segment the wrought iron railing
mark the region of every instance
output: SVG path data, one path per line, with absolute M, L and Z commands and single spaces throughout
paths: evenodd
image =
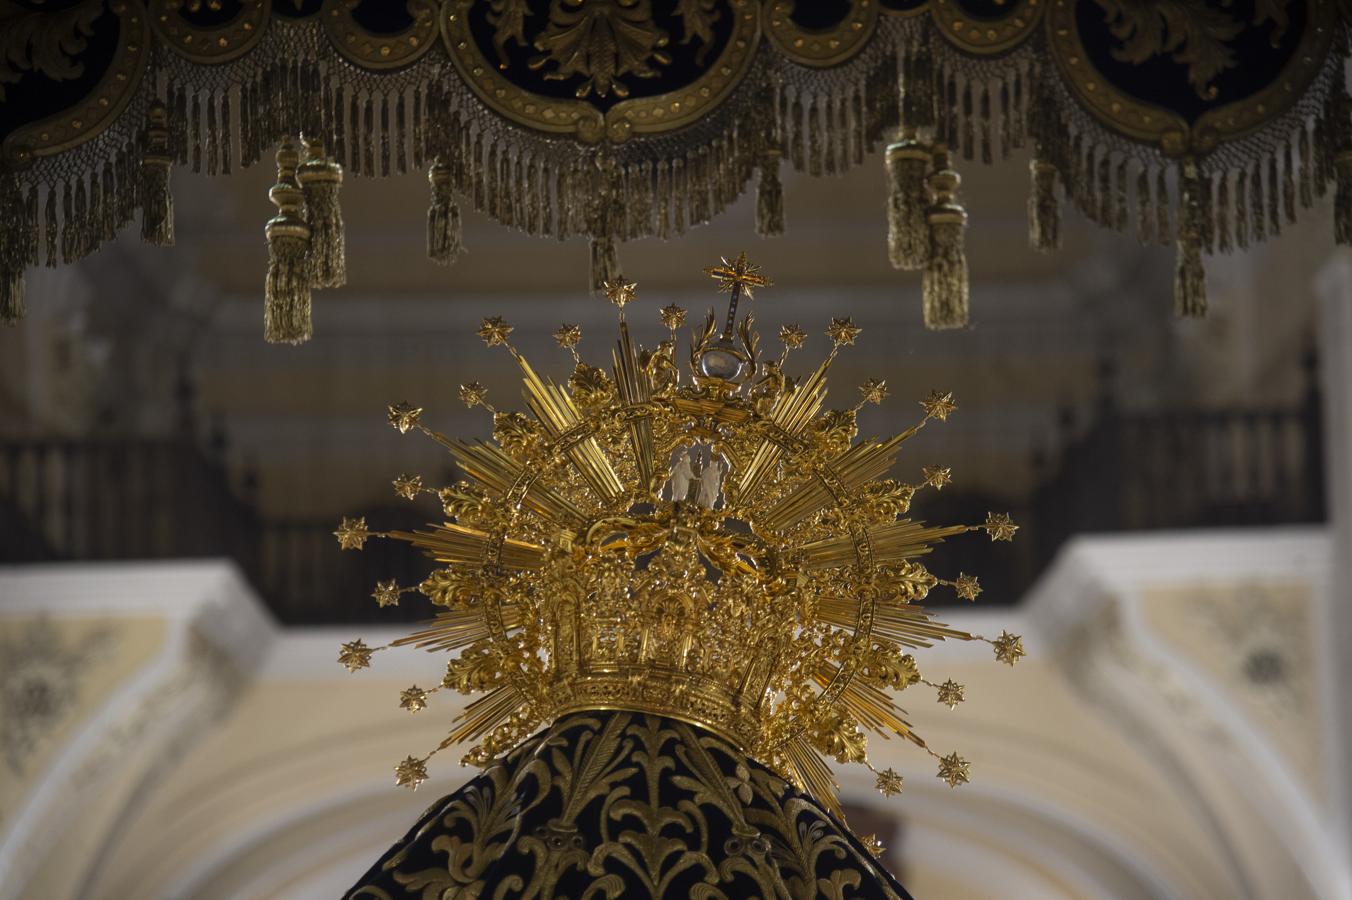
M 362 553 L 340 553 L 332 534 L 337 519 L 270 520 L 260 516 L 247 490 L 234 490 L 224 464 L 221 438 L 204 450 L 184 427 L 184 437 L 74 440 L 0 439 L 0 561 L 147 559 L 228 556 L 236 561 L 282 622 L 304 623 L 406 620 L 426 616 L 426 605 L 409 600 L 402 608 L 379 610 L 370 596 L 377 580 L 395 578 L 402 585 L 418 584 L 431 565 L 403 542 L 374 542 Z M 1111 401 L 1100 402 L 1094 422 L 1078 437 L 1068 440 L 1029 497 L 997 498 L 947 491 L 926 501 L 924 514 L 937 521 L 980 521 L 987 509 L 1011 512 L 1025 529 L 1013 546 L 963 540 L 938 547 L 927 563 L 950 578 L 959 568 L 981 575 L 986 601 L 1015 603 L 1068 537 L 1076 533 L 1322 521 L 1325 512 L 1320 399 L 1312 371 L 1302 403 L 1292 408 L 1139 413 L 1122 411 Z M 422 518 L 408 506 L 353 511 L 381 528 L 417 528 Z

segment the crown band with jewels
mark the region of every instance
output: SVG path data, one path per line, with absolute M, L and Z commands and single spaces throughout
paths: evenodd
M 865 729 L 905 737 L 939 760 L 939 776 L 953 786 L 968 780 L 968 761 L 930 750 L 888 693 L 926 683 L 950 710 L 963 700 L 963 685 L 922 679 L 912 652 L 946 639 L 988 640 L 941 624 L 917 603 L 939 584 L 972 601 L 981 591 L 976 577 L 938 578 L 918 562 L 938 542 L 966 531 L 985 530 L 992 540 L 1011 540 L 1016 527 L 1006 515 L 991 514 L 979 525 L 929 526 L 908 516 L 914 493 L 950 483 L 948 468 L 926 467 L 916 484 L 886 478 L 903 443 L 930 420 L 944 421 L 955 408 L 950 394 L 932 392 L 917 425 L 886 439 L 857 439 L 856 413 L 888 396 L 884 381 L 869 380 L 852 408 L 824 410 L 827 373 L 838 352 L 861 333 L 848 318 L 830 322 L 832 350 L 816 368 L 795 381 L 784 366 L 807 335 L 794 324 L 781 329 L 782 352 L 772 359 L 761 355 L 751 313 L 737 318 L 738 301 L 769 282 L 742 256 L 707 270 L 732 297 L 721 332 L 713 309 L 691 336 L 689 381 L 676 364 L 677 333 L 687 314 L 674 304 L 659 311 L 669 336 L 650 351 L 634 343 L 623 307 L 636 298 L 633 282 L 611 282 L 606 293 L 620 313 L 609 373 L 579 356 L 580 327 L 565 324 L 553 336 L 573 357 L 574 369 L 563 386 L 539 375 L 510 342 L 511 327 L 499 317 L 484 319 L 478 334 L 489 347 L 505 347 L 521 368 L 528 414 L 495 410 L 478 382 L 461 386 L 461 401 L 492 413 L 494 439 L 480 443 L 448 438 L 422 424 L 422 410 L 403 403 L 390 407 L 389 422 L 401 431 L 419 430 L 446 447 L 466 477 L 448 488 L 428 488 L 417 475 L 400 475 L 393 486 L 407 500 L 430 494 L 440 499 L 446 520 L 414 532 L 373 533 L 362 519 L 344 519 L 336 534 L 343 549 L 360 549 L 369 537 L 404 539 L 440 565 L 417 587 L 380 581 L 372 596 L 383 607 L 416 590 L 441 609 L 433 620 L 395 643 L 452 654 L 438 687 L 405 689 L 399 705 L 417 713 L 437 689 L 477 694 L 441 745 L 475 741 L 465 760 L 484 765 L 546 721 L 580 709 L 622 709 L 661 714 L 709 728 L 783 773 L 833 808 L 835 783 L 822 757 L 867 764 Z M 353 671 L 367 666 L 378 648 L 358 640 L 343 645 L 339 661 Z M 407 758 L 396 767 L 397 782 L 415 787 L 425 778 L 428 756 Z M 1019 637 L 1005 633 L 990 642 L 999 660 L 1013 665 L 1024 652 Z M 875 769 L 879 791 L 899 792 L 900 775 Z

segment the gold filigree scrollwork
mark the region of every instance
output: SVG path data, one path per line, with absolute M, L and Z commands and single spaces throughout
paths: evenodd
M 107 7 L 118 19 L 117 49 L 111 62 L 96 86 L 75 105 L 54 115 L 16 129 L 4 141 L 0 154 L 6 166 L 16 169 L 28 167 L 35 158 L 52 155 L 79 145 L 101 134 L 124 110 L 139 84 L 147 63 L 150 36 L 145 14 L 137 3 L 117 2 Z M 77 64 L 72 55 L 79 50 L 82 31 L 77 27 L 70 40 L 57 40 L 55 46 L 43 51 L 41 59 L 34 57 L 33 62 L 43 74 L 56 78 Z M 5 31 L 5 40 L 10 40 L 12 32 Z M 14 60 L 7 47 L 5 55 Z
M 930 11 L 939 32 L 950 42 L 963 51 L 978 55 L 988 55 L 1004 53 L 1026 40 L 1041 21 L 1047 0 L 1014 0 L 1008 4 L 1005 13 L 997 19 L 977 18 L 967 14 L 959 0 L 932 0 Z
M 104 13 L 104 4 L 98 0 L 84 0 L 68 8 L 55 12 L 6 3 L 0 6 L 0 103 L 6 100 L 5 85 L 17 82 L 24 72 L 34 72 L 54 81 L 63 81 L 80 77 L 84 65 L 75 58 L 87 47 L 87 37 L 92 34 L 94 20 Z
M 665 49 L 671 38 L 655 24 L 649 0 L 617 0 L 613 2 L 588 4 L 583 0 L 554 0 L 550 8 L 548 25 L 532 44 L 540 54 L 530 60 L 530 68 L 540 70 L 546 80 L 566 80 L 577 75 L 583 79 L 575 94 L 582 100 L 594 92 L 599 96 L 629 97 L 630 92 L 626 78 L 653 78 L 659 74 L 659 67 L 669 65 L 672 59 Z
M 152 0 L 148 7 L 152 26 L 168 47 L 190 61 L 201 64 L 217 64 L 237 59 L 259 43 L 269 22 L 271 13 L 271 0 L 241 0 L 239 13 L 227 22 L 209 27 L 195 25 L 179 14 L 184 5 L 183 0 Z
M 535 53 L 527 64 L 547 79 L 582 78 L 574 99 L 545 96 L 518 85 L 505 74 L 508 43 L 526 47 L 525 8 L 514 0 L 493 3 L 487 21 L 494 27 L 492 59 L 481 50 L 472 34 L 468 17 L 472 3 L 458 0 L 445 6 L 441 21 L 442 38 L 462 78 L 492 110 L 517 123 L 543 132 L 572 135 L 585 142 L 623 142 L 635 133 L 659 133 L 674 130 L 696 121 L 718 105 L 743 78 L 754 55 L 760 34 L 758 6 L 751 0 L 731 0 L 724 9 L 704 0 L 680 2 L 674 15 L 682 24 L 681 34 L 673 35 L 656 26 L 648 3 L 637 0 L 589 5 L 581 0 L 557 0 L 551 7 L 548 24 L 528 45 Z M 627 98 L 637 81 L 657 76 L 670 61 L 668 48 L 675 44 L 701 44 L 696 57 L 702 60 L 702 73 L 689 85 L 654 96 L 623 99 L 603 113 L 584 97 Z M 731 14 L 732 33 L 716 58 L 706 58 L 718 16 Z
M 878 17 L 878 6 L 874 0 L 851 0 L 848 13 L 838 23 L 826 29 L 811 29 L 800 27 L 791 19 L 796 0 L 774 0 L 764 8 L 764 23 L 766 35 L 773 45 L 790 60 L 801 65 L 823 68 L 838 65 L 850 59 L 864 48 L 875 31 Z
M 1115 59 L 1138 65 L 1156 56 L 1170 55 L 1175 62 L 1186 66 L 1188 81 L 1200 98 L 1213 99 L 1217 96 L 1216 77 L 1240 64 L 1236 52 L 1228 43 L 1246 29 L 1246 21 L 1229 9 L 1211 7 L 1202 2 L 1187 4 L 1117 0 L 1096 0 L 1103 11 L 1110 33 L 1122 43 L 1112 54 Z M 1277 45 L 1289 24 L 1288 0 L 1257 0 L 1251 22 L 1254 28 L 1270 22 L 1274 24 L 1273 46 Z
M 1266 87 L 1246 97 L 1206 112 L 1191 124 L 1175 112 L 1129 95 L 1102 76 L 1089 60 L 1076 23 L 1074 0 L 1052 0 L 1047 15 L 1048 46 L 1060 72 L 1084 108 L 1110 130 L 1134 140 L 1157 144 L 1166 156 L 1203 155 L 1215 149 L 1221 141 L 1240 137 L 1279 116 L 1302 96 L 1323 66 L 1334 35 L 1338 9 L 1326 0 L 1305 0 L 1307 24 L 1284 69 Z M 1123 43 L 1114 56 L 1128 62 L 1141 62 L 1164 53 L 1187 65 L 1189 82 L 1202 98 L 1215 97 L 1213 80 L 1238 62 L 1215 45 L 1231 31 L 1209 26 L 1195 18 L 1162 17 L 1154 2 L 1130 9 L 1115 0 L 1099 0 L 1109 25 Z M 1285 30 L 1288 14 L 1285 0 L 1270 0 L 1256 5 L 1253 24 L 1269 23 L 1277 32 Z
M 321 15 L 324 30 L 331 44 L 340 55 L 363 68 L 373 70 L 389 70 L 407 66 L 423 56 L 434 44 L 438 29 L 436 0 L 408 0 L 407 10 L 412 20 L 411 24 L 400 32 L 387 34 L 373 32 L 363 27 L 353 15 L 353 10 L 358 4 L 358 0 L 326 0 Z

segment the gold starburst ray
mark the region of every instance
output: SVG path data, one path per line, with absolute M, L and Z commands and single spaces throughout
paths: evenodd
M 429 532 L 419 531 L 412 532 L 394 531 L 389 533 L 388 537 L 405 541 L 423 550 L 439 562 L 450 564 L 465 564 L 480 565 L 484 563 L 490 543 L 489 534 L 452 523 L 446 523 Z M 546 548 L 516 539 L 507 539 L 503 541 L 499 563 L 507 568 L 536 569 L 544 565 Z
M 507 496 L 515 483 L 526 474 L 523 466 L 495 445 L 484 442 L 472 443 L 460 440 L 445 439 L 438 441 L 449 449 L 462 470 L 470 477 L 498 496 Z M 532 482 L 525 494 L 523 501 L 526 507 L 555 525 L 578 528 L 585 519 L 583 512 L 574 504 L 538 482 Z
M 417 631 L 392 641 L 391 646 L 413 646 L 430 652 L 455 650 L 490 636 L 491 629 L 486 624 L 481 610 L 476 607 L 462 610 L 443 611 Z M 502 620 L 505 631 L 511 631 L 524 626 L 523 611 L 509 604 L 502 609 Z
M 910 648 L 922 648 L 931 646 L 933 642 L 949 639 L 968 641 L 977 639 L 972 635 L 933 620 L 922 608 L 911 606 L 895 606 L 880 603 L 875 612 L 873 627 L 875 636 L 886 639 Z
M 942 542 L 945 538 L 972 530 L 969 526 L 928 527 L 920 523 L 909 520 L 902 520 L 868 529 L 867 535 L 875 562 L 882 564 L 898 562 L 931 552 L 935 543 Z M 801 550 L 805 567 L 812 571 L 848 565 L 856 561 L 857 556 L 854 536 L 845 535 L 820 540 L 803 545 Z
M 497 688 L 472 702 L 452 721 L 459 724 L 447 737 L 441 747 L 457 743 L 476 740 L 482 736 L 524 705 L 525 699 L 514 686 L 508 685 Z
M 826 396 L 825 378 L 832 358 L 828 356 L 806 380 L 792 391 L 777 398 L 768 417 L 772 425 L 791 436 L 797 436 L 819 412 Z M 767 436 L 760 444 L 743 470 L 738 485 L 737 495 L 743 503 L 752 502 L 757 491 L 782 457 L 785 450 L 781 444 Z
M 804 790 L 833 814 L 843 819 L 843 812 L 837 797 L 839 787 L 830 770 L 819 754 L 801 737 L 796 738 L 785 745 L 784 754 L 791 776 Z
M 901 520 L 897 522 L 869 528 L 868 533 L 875 560 L 881 564 L 899 562 L 931 551 L 934 544 L 941 543 L 948 537 L 964 533 L 971 529 L 967 526 L 927 526 L 923 523 L 910 520 Z
M 864 683 L 857 676 L 841 691 L 837 699 L 858 722 L 884 735 L 889 733 L 908 738 L 912 730 L 909 722 L 904 719 L 905 711 L 898 706 L 887 693 L 874 686 Z M 814 679 L 823 688 L 830 684 L 836 674 L 834 670 L 815 672 Z
M 894 465 L 897 451 L 912 431 L 895 436 L 885 442 L 863 441 L 854 445 L 834 461 L 827 464 L 827 469 L 849 489 L 853 489 L 886 473 Z M 778 531 L 788 530 L 831 504 L 834 498 L 831 489 L 819 476 L 813 476 L 790 492 L 763 514 L 764 523 L 768 528 Z
M 556 437 L 581 423 L 582 417 L 567 390 L 552 382 L 541 378 L 522 355 L 513 352 L 522 371 L 525 398 L 529 407 L 551 437 Z M 566 448 L 564 453 L 600 501 L 610 504 L 623 494 L 624 488 L 606 456 L 592 437 L 586 437 Z
M 620 399 L 627 405 L 642 403 L 650 400 L 652 387 L 648 374 L 639 364 L 637 354 L 626 323 L 621 321 L 619 344 L 613 352 L 613 371 Z M 651 417 L 645 416 L 631 419 L 628 425 L 629 435 L 641 486 L 645 488 L 653 484 L 656 471 L 655 462 L 656 458 Z

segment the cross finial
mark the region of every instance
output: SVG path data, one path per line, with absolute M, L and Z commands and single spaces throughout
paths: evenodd
M 730 295 L 730 304 L 724 337 L 730 339 L 734 329 L 738 302 L 744 294 L 749 300 L 753 295 L 753 288 L 772 286 L 772 282 L 768 277 L 760 274 L 760 267 L 749 262 L 744 251 L 734 259 L 721 258 L 721 264 L 705 268 L 705 273 L 719 282 L 719 291 L 728 291 Z
M 748 261 L 744 251 L 736 259 L 730 260 L 726 257 L 722 257 L 720 265 L 708 267 L 704 270 L 706 274 L 718 281 L 720 290 L 728 291 L 735 297 L 741 292 L 750 299 L 753 288 L 772 286 L 770 278 L 759 274 L 760 267 Z

